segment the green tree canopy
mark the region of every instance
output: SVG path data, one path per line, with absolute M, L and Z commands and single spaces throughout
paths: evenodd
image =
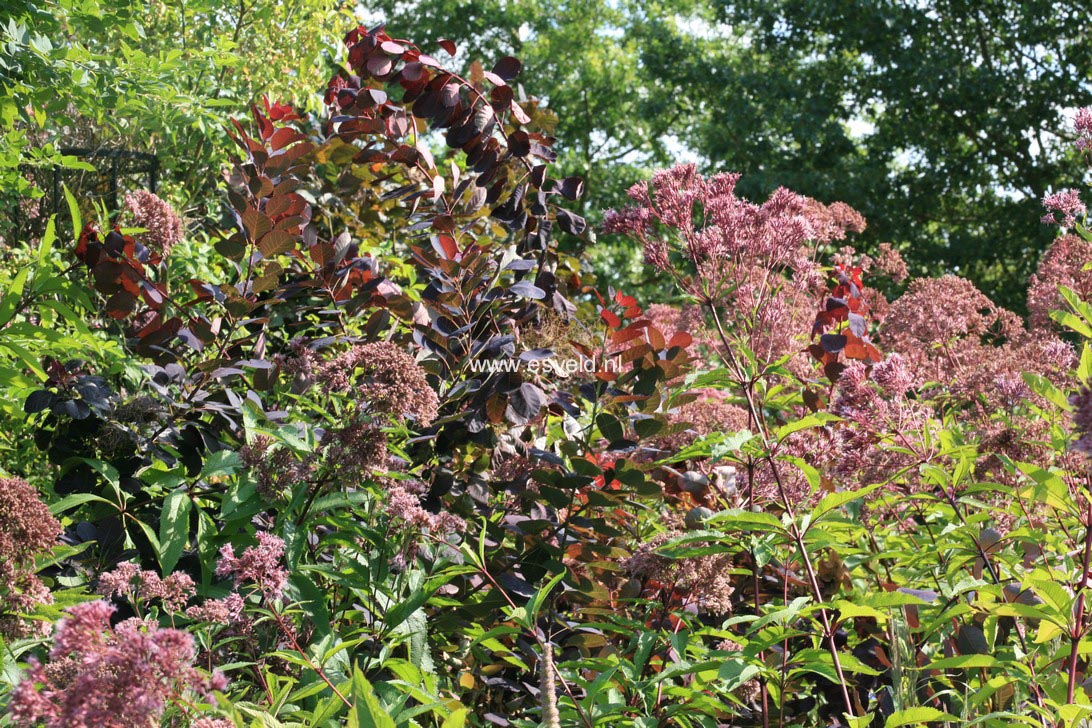
M 895 241 L 919 272 L 959 271 L 1007 306 L 1022 308 L 1025 280 L 1055 230 L 1040 224 L 1042 194 L 1075 182 L 1063 111 L 1092 101 L 1087 79 L 1092 43 L 1081 28 L 1088 3 L 816 0 L 697 0 L 681 4 L 564 0 L 469 3 L 458 0 L 380 1 L 371 7 L 397 33 L 410 30 L 427 42 L 449 37 L 476 55 L 515 53 L 545 86 L 541 92 L 555 112 L 567 171 L 589 176 L 589 213 L 618 203 L 635 174 L 683 158 L 699 160 L 706 169 L 743 172 L 742 192 L 759 199 L 780 184 L 825 201 L 842 200 L 860 209 L 871 222 L 862 244 Z M 613 272 L 634 271 L 632 252 L 612 250 Z
M 35 179 L 34 170 L 75 164 L 74 158 L 62 159 L 58 151 L 65 146 L 120 148 L 157 154 L 164 171 L 163 184 L 173 201 L 192 215 L 206 215 L 218 209 L 219 182 L 231 143 L 225 131 L 228 121 L 264 95 L 312 108 L 330 73 L 331 56 L 338 48 L 331 34 L 314 32 L 315 27 L 340 27 L 351 23 L 340 0 L 289 0 L 274 3 L 257 0 L 188 0 L 180 4 L 153 0 L 60 0 L 48 3 L 31 0 L 17 0 L 0 10 L 0 182 L 6 192 L 28 193 L 27 178 Z

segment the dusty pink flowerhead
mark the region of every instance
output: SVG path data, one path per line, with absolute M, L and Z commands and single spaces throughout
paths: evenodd
M 338 468 L 344 477 L 351 478 L 363 476 L 385 464 L 388 458 L 387 437 L 381 428 L 367 421 L 354 420 L 341 427 L 327 431 L 322 443 L 327 445 L 325 462 Z
M 812 300 L 824 286 L 825 277 L 817 259 L 817 249 L 865 228 L 865 219 L 848 205 L 837 203 L 828 205 L 780 187 L 759 205 L 737 195 L 738 174 L 699 175 L 694 165 L 681 165 L 655 173 L 650 180 L 630 188 L 631 206 L 608 216 L 607 231 L 625 233 L 642 247 L 647 265 L 670 273 L 684 291 L 703 304 L 716 307 L 725 334 L 751 350 L 762 363 L 783 364 L 796 375 L 808 363 L 796 355 L 807 346 L 807 333 L 814 317 Z
M 216 571 L 217 576 L 234 578 L 236 584 L 240 585 L 249 582 L 255 584 L 261 592 L 271 598 L 276 599 L 280 597 L 287 580 L 287 571 L 281 566 L 285 545 L 283 540 L 276 536 L 267 532 L 257 532 L 258 545 L 246 548 L 237 558 L 231 543 L 222 547 Z
M 1030 324 L 1034 327 L 1052 327 L 1051 312 L 1066 307 L 1059 291 L 1060 286 L 1071 288 L 1084 300 L 1092 299 L 1092 270 L 1086 270 L 1085 266 L 1092 263 L 1092 244 L 1078 236 L 1069 234 L 1057 237 L 1044 254 L 1036 272 L 1030 277 L 1027 298 Z
M 642 544 L 627 558 L 620 562 L 622 570 L 645 584 L 646 590 L 664 595 L 674 594 L 681 595 L 685 604 L 711 615 L 725 615 L 733 610 L 732 596 L 735 591 L 731 575 L 733 567 L 731 555 L 725 553 L 685 558 L 669 558 L 658 553 L 657 549 L 674 538 L 683 535 L 681 531 L 670 531 L 661 534 Z M 694 542 L 693 546 L 700 546 L 702 542 Z
M 272 501 L 282 498 L 285 492 L 302 483 L 306 483 L 312 477 L 315 466 L 314 458 L 301 459 L 290 449 L 276 444 L 273 438 L 263 435 L 258 435 L 249 443 L 240 448 L 239 453 L 242 460 L 251 470 L 251 474 L 255 478 L 258 491 L 262 497 Z
M 1074 407 L 1073 417 L 1074 433 L 1077 437 L 1072 448 L 1092 458 L 1092 388 L 1086 385 L 1081 388 L 1078 393 L 1070 397 L 1070 404 Z
M 872 260 L 873 270 L 878 271 L 897 283 L 904 281 L 909 275 L 909 269 L 901 254 L 889 243 L 882 243 L 878 246 L 877 254 Z
M 244 621 L 243 612 L 246 603 L 238 592 L 233 592 L 223 599 L 209 600 L 198 606 L 191 607 L 186 610 L 186 615 L 192 619 L 220 624 L 229 625 Z
M 970 281 L 956 276 L 948 275 L 939 278 L 920 278 L 913 281 L 906 292 L 892 303 L 880 329 L 880 341 L 883 348 L 902 354 L 914 375 L 920 379 L 949 384 L 961 379 L 965 370 L 976 369 L 995 347 L 983 342 L 1012 339 L 1023 331 L 1022 321 L 1016 315 L 997 306 Z
M 1074 129 L 1078 136 L 1076 144 L 1077 148 L 1082 151 L 1087 151 L 1092 149 L 1092 107 L 1082 107 L 1077 110 L 1074 121 Z
M 362 407 L 372 411 L 412 417 L 419 426 L 427 426 L 434 421 L 438 413 L 438 397 L 428 382 L 425 372 L 409 354 L 390 342 L 375 342 L 355 346 L 324 364 L 317 370 L 316 377 L 328 392 L 352 392 Z
M 808 241 L 826 243 L 864 229 L 866 220 L 844 202 L 826 205 L 783 188 L 776 190 L 764 204 L 757 205 L 737 196 L 736 187 L 740 175 L 723 173 L 704 179 L 691 163 L 656 172 L 649 181 L 633 185 L 628 194 L 635 204 L 621 210 L 608 212 L 605 219 L 604 231 L 628 234 L 644 246 L 646 260 L 655 267 L 665 270 L 669 264 L 669 250 L 677 247 L 680 254 L 699 266 L 705 262 L 746 259 L 751 262 L 764 261 L 768 264 L 785 265 L 795 257 L 800 246 Z
M 114 628 L 109 627 L 113 608 L 104 602 L 88 602 L 71 608 L 67 617 L 59 623 L 48 666 L 32 661 L 28 673 L 13 692 L 9 708 L 16 726 L 66 728 L 73 726 L 102 726 L 106 728 L 139 728 L 157 725 L 168 702 L 185 699 L 187 693 L 204 695 L 225 685 L 222 676 L 207 679 L 194 669 L 195 648 L 192 636 L 176 629 L 162 629 L 138 620 L 128 620 Z
M 11 639 L 38 634 L 49 628 L 46 622 L 24 619 L 21 615 L 34 611 L 35 605 L 52 603 L 52 595 L 35 574 L 35 556 L 50 550 L 55 544 L 62 531 L 61 525 L 53 516 L 34 488 L 21 478 L 0 478 L 0 635 Z
M 56 542 L 62 531 L 60 523 L 54 518 L 36 490 L 22 478 L 0 478 L 0 571 L 13 563 L 19 566 L 25 566 L 32 562 L 35 555 L 50 549 Z
M 462 532 L 466 526 L 465 522 L 458 516 L 448 511 L 433 513 L 422 506 L 421 501 L 427 489 L 420 481 L 406 480 L 393 480 L 388 483 L 387 498 L 383 508 L 400 526 L 418 529 L 426 529 L 432 534 L 442 536 Z
M 143 190 L 138 190 L 125 196 L 124 205 L 130 214 L 135 225 L 148 231 L 142 238 L 148 242 L 150 247 L 165 256 L 175 244 L 181 241 L 183 234 L 183 224 L 181 219 L 169 204 L 153 193 Z
M 1086 206 L 1080 198 L 1080 194 L 1077 190 L 1070 188 L 1046 195 L 1043 199 L 1043 206 L 1048 210 L 1048 214 L 1043 217 L 1042 221 L 1047 224 L 1057 224 L 1056 214 L 1062 214 L 1062 220 L 1061 224 L 1065 227 L 1070 228 L 1074 226 L 1078 215 L 1084 215 L 1086 211 Z
M 127 562 L 118 565 L 114 570 L 103 574 L 99 578 L 98 593 L 107 597 L 118 597 L 126 599 L 136 598 L 145 601 L 160 600 L 166 612 L 176 613 L 182 611 L 185 604 L 195 593 L 195 586 L 191 577 L 183 572 L 173 573 L 162 579 L 156 572 L 149 570 L 140 570 L 135 563 Z

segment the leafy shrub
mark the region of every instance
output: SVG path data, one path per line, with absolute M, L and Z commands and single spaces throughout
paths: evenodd
M 559 253 L 555 234 L 582 236 L 587 223 L 565 207 L 583 192 L 578 178 L 552 179 L 553 143 L 539 101 L 524 97 L 514 57 L 459 75 L 408 41 L 358 26 L 346 36 L 347 64 L 328 83 L 322 119 L 267 100 L 231 131 L 239 156 L 228 176 L 235 228 L 212 240 L 182 236 L 176 212 L 153 195 L 133 196 L 121 222 L 69 200 L 77 236 L 64 251 L 51 225 L 37 247 L 11 253 L 26 265 L 7 277 L 0 313 L 5 435 L 13 444 L 0 485 L 0 550 L 10 577 L 2 593 L 7 725 L 746 725 L 1072 724 L 1092 713 L 1085 686 L 1092 517 L 1085 452 L 1091 432 L 1092 308 L 1082 297 L 1084 224 L 1054 245 L 1029 289 L 1035 315 L 1026 323 L 956 276 L 915 280 L 892 302 L 865 281 L 905 278 L 906 266 L 890 248 L 870 259 L 844 244 L 866 224 L 852 208 L 779 190 L 759 205 L 736 195 L 737 175 L 702 176 L 684 164 L 631 188 L 632 206 L 607 214 L 605 228 L 635 238 L 649 266 L 677 286 L 680 307 L 595 288 L 578 261 Z

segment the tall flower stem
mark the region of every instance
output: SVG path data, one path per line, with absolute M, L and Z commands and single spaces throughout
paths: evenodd
M 841 662 L 830 615 L 823 605 L 824 600 L 818 582 L 815 569 L 803 538 L 803 533 L 798 526 L 795 511 L 785 489 L 771 450 L 771 438 L 763 410 L 756 403 L 753 379 L 745 376 L 728 340 L 720 315 L 712 301 L 707 300 L 706 304 L 711 313 L 722 345 L 721 358 L 733 371 L 743 392 L 751 419 L 755 424 L 762 441 L 763 457 L 771 469 L 782 503 L 789 518 L 788 533 L 800 555 L 808 577 L 808 586 L 819 607 L 819 614 L 828 648 L 840 686 L 847 713 L 851 717 L 855 716 L 855 708 L 850 696 Z M 751 492 L 754 487 L 752 475 Z

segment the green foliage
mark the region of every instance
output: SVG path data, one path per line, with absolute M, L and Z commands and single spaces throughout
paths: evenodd
M 62 147 L 120 148 L 158 155 L 166 195 L 188 214 L 217 217 L 221 207 L 216 184 L 228 160 L 229 141 L 224 132 L 230 118 L 262 95 L 311 108 L 317 106 L 315 92 L 326 79 L 336 47 L 325 34 L 311 30 L 344 23 L 343 4 L 329 0 L 292 0 L 278 3 L 201 0 L 177 4 L 157 1 L 101 0 L 50 3 L 16 0 L 0 11 L 0 179 L 5 204 L 49 192 L 51 169 L 91 170 L 89 164 L 59 153 Z
M 709 258 L 671 238 L 691 267 L 655 267 L 657 282 L 694 305 L 688 323 L 619 290 L 595 290 L 552 234 L 586 235 L 573 168 L 616 180 L 599 199 L 612 199 L 633 169 L 669 155 L 668 134 L 688 112 L 694 138 L 713 145 L 704 105 L 772 74 L 774 39 L 786 30 L 748 6 L 752 46 L 702 33 L 692 19 L 715 20 L 708 8 L 681 6 L 672 22 L 656 22 L 666 8 L 610 3 L 551 7 L 508 2 L 458 14 L 447 4 L 413 6 L 427 41 L 456 58 L 520 46 L 529 62 L 472 63 L 464 77 L 390 30 L 356 28 L 316 115 L 262 102 L 230 132 L 238 155 L 226 176 L 231 225 L 206 218 L 171 250 L 155 249 L 153 230 L 114 228 L 107 210 L 66 194 L 70 227 L 51 216 L 34 244 L 5 247 L 0 268 L 0 423 L 4 474 L 29 480 L 64 528 L 63 541 L 22 567 L 50 591 L 32 603 L 0 601 L 0 703 L 26 707 L 29 674 L 64 698 L 67 676 L 104 649 L 125 650 L 125 628 L 194 643 L 194 670 L 166 685 L 146 724 L 265 726 L 740 726 L 1075 725 L 1089 715 L 1091 504 L 1087 461 L 1072 445 L 1092 421 L 1072 392 L 1092 376 L 1092 304 L 1068 288 L 1054 320 L 1079 347 L 1077 357 L 1047 327 L 1013 331 L 1052 348 L 1061 369 L 1023 359 L 978 375 L 1015 351 L 971 331 L 973 363 L 946 382 L 931 381 L 930 356 L 964 357 L 955 335 L 889 355 L 872 344 L 864 273 L 845 253 L 829 268 L 798 260 L 797 227 L 772 225 L 736 251 Z M 178 150 L 170 182 L 205 215 L 215 206 L 209 178 L 228 159 L 217 135 L 224 116 L 260 90 L 310 96 L 327 41 L 315 26 L 336 14 L 328 5 L 115 5 L 93 2 L 25 5 L 6 23 L 4 175 L 25 202 L 19 164 L 52 165 L 69 126 L 85 122 L 107 141 Z M 820 94 L 814 132 L 824 146 L 852 142 L 834 121 L 863 51 L 816 56 L 810 42 L 843 7 L 811 17 L 784 63 L 806 69 L 773 88 L 776 109 L 799 94 Z M 81 659 L 30 672 L 62 640 L 12 631 L 12 618 L 69 630 L 77 606 L 102 598 L 142 621 L 82 635 Z M 779 166 L 783 148 L 747 126 L 738 151 Z M 705 50 L 751 66 L 754 76 L 712 88 L 722 72 Z M 115 677 L 108 668 L 81 676 L 86 705 Z M 446 16 L 471 41 L 453 50 L 433 26 Z M 5 504 L 0 558 L 24 516 Z M 686 207 L 665 230 L 683 239 L 698 218 Z M 804 217 L 793 199 L 750 211 Z M 674 104 L 684 76 L 709 93 Z M 64 103 L 44 79 L 70 79 L 78 87 Z M 830 156 L 809 148 L 800 184 Z M 83 702 L 46 725 L 79 724 Z M 568 360 L 596 364 L 567 372 L 540 364 Z M 229 680 L 185 691 L 218 668 Z M 745 104 L 724 123 L 756 124 Z M 552 163 L 554 134 L 573 145 Z M 786 229 L 791 257 L 769 242 Z M 922 315 L 927 334 L 950 323 Z M 765 337 L 780 325 L 792 326 L 773 346 Z M 550 113 L 519 87 L 548 96 Z

